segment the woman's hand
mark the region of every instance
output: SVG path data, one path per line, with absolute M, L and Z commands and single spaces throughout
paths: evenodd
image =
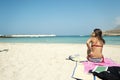
M 87 54 L 88 56 L 91 52 L 91 49 L 87 49 Z

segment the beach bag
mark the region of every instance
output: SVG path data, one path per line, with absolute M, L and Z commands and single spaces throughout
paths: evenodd
M 99 73 L 95 72 L 92 72 L 94 76 L 96 76 L 101 79 L 104 80 L 120 80 L 120 67 L 114 66 L 112 67 L 108 67 L 108 70 L 107 71 L 103 71 Z

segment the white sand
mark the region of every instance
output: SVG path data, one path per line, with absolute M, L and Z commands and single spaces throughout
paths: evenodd
M 84 44 L 46 44 L 28 43 L 0 43 L 0 50 L 7 49 L 9 50 L 7 51 L 0 52 L 0 80 L 76 80 L 72 78 L 71 78 L 73 71 L 73 70 L 75 66 L 75 62 L 68 60 L 65 59 L 70 55 L 79 54 L 80 54 L 81 57 L 86 57 L 86 45 Z M 120 58 L 120 51 L 119 53 L 120 46 L 106 45 L 105 44 L 103 52 L 104 56 L 112 59 L 118 63 L 120 63 L 119 56 Z M 93 75 L 85 76 L 89 74 L 85 74 L 81 73 L 81 78 L 84 77 L 86 77 L 87 78 L 83 80 L 92 80 L 92 76 Z M 81 63 L 81 70 L 83 70 L 83 66 Z

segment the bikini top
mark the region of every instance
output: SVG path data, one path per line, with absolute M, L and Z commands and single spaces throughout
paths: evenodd
M 91 46 L 94 47 L 103 47 L 103 45 L 97 45 L 97 41 L 96 43 Z
M 92 45 L 92 47 L 104 47 L 101 45 Z

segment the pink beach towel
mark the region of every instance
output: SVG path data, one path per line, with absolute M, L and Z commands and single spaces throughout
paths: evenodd
M 88 73 L 90 69 L 91 70 L 93 69 L 97 66 L 109 66 L 107 67 L 112 66 L 120 66 L 120 64 L 115 63 L 114 61 L 108 58 L 104 58 L 104 62 L 100 63 L 88 62 L 90 61 L 86 62 L 83 62 L 85 72 Z

